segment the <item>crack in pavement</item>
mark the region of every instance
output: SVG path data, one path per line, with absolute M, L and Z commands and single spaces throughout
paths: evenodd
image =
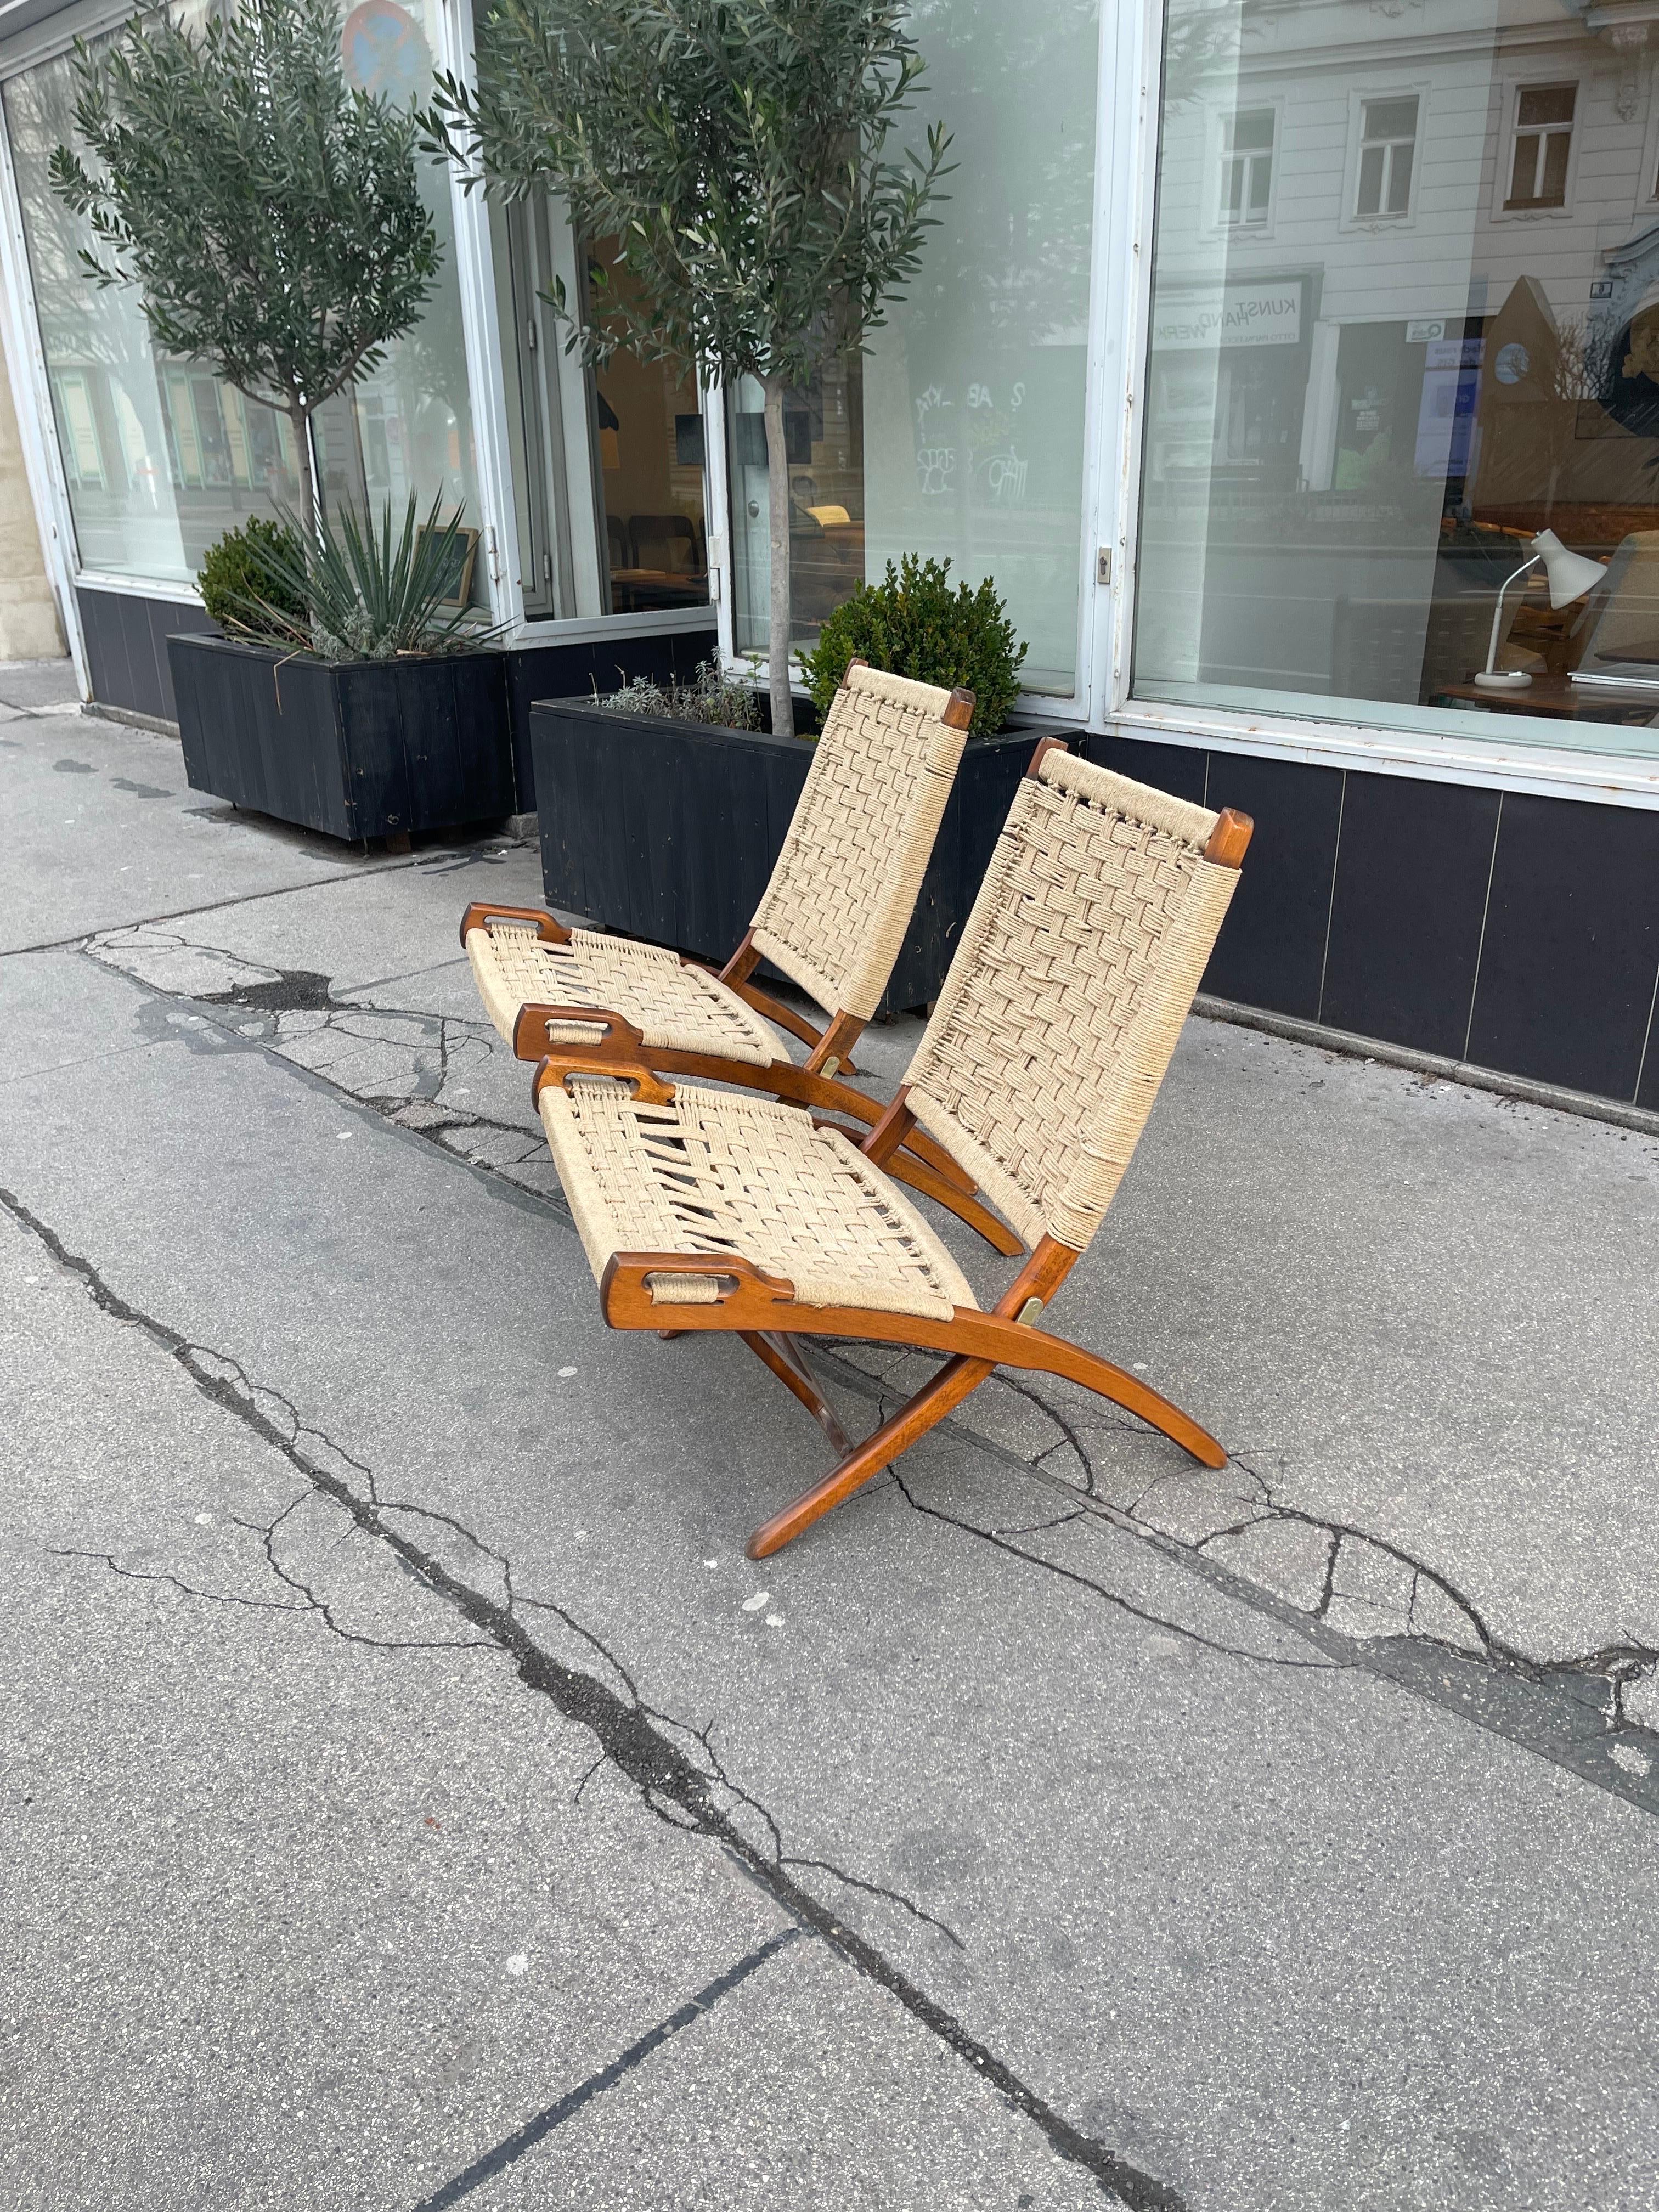
M 442 1648 L 478 1644 L 508 1659 L 524 1686 L 593 1735 L 601 1753 L 636 1790 L 642 1804 L 667 1825 L 717 1843 L 801 1929 L 809 1929 L 864 1977 L 895 1997 L 906 2012 L 1039 2130 L 1056 2154 L 1090 2173 L 1102 2190 L 1136 2212 L 1186 2212 L 1182 2198 L 1066 2118 L 872 1942 L 843 1923 L 757 1839 L 718 1795 L 722 1786 L 751 1808 L 756 1802 L 724 1780 L 717 1760 L 708 1771 L 670 1734 L 671 1728 L 708 1751 L 708 1735 L 623 1695 L 594 1674 L 565 1663 L 532 1638 L 518 1614 L 509 1561 L 452 1515 L 381 1497 L 371 1474 L 347 1455 L 338 1456 L 365 1478 L 362 1490 L 300 1441 L 322 1433 L 300 1425 L 290 1401 L 250 1382 L 234 1361 L 190 1341 L 168 1324 L 128 1302 L 13 1192 L 0 1187 L 0 1205 L 82 1285 L 99 1310 L 123 1325 L 137 1328 L 179 1364 L 201 1395 L 277 1451 L 304 1486 L 261 1534 L 274 1568 L 295 1596 L 283 1609 L 315 1612 L 333 1632 L 356 1641 L 380 1642 L 341 1628 L 305 1577 L 276 1560 L 277 1532 L 310 1495 L 346 1516 L 352 1533 L 380 1546 L 416 1584 L 479 1634 Z M 398 1524 L 398 1518 L 428 1520 L 459 1535 L 501 1575 L 500 1599 L 470 1582 Z M 558 1616 L 631 1687 L 631 1679 L 597 1636 L 550 1600 L 526 1601 Z M 864 1890 L 875 1887 L 830 1869 Z M 220 1593 L 190 1591 L 211 1602 Z M 94 1554 L 123 1571 L 108 1553 Z
M 380 1004 L 334 994 L 329 977 L 317 970 L 278 969 L 149 924 L 136 924 L 88 938 L 81 947 L 85 956 L 150 992 L 158 1010 L 167 1001 L 183 1011 L 140 1017 L 152 1040 L 235 1042 L 268 1051 L 332 1085 L 362 1105 L 465 1161 L 565 1210 L 537 1118 L 512 1121 L 441 1096 L 455 1075 L 485 1075 L 503 1054 L 489 1019 Z
M 1441 1571 L 1382 1537 L 1284 1503 L 1253 1456 L 1237 1452 L 1219 1475 L 1160 1472 L 1124 1500 L 1103 1497 L 1085 1432 L 1094 1428 L 1147 1440 L 1133 1418 L 1099 1406 L 1071 1418 L 1045 1388 L 1000 1372 L 984 1389 L 1020 1399 L 1054 1428 L 1054 1441 L 1029 1461 L 1008 1453 L 1006 1463 L 1048 1484 L 1066 1503 L 1053 1517 L 992 1529 L 962 1522 L 963 1529 L 1152 1625 L 1238 1658 L 1296 1669 L 1370 1663 L 1482 1726 L 1501 1712 L 1504 1733 L 1649 1810 L 1659 1809 L 1659 1651 L 1632 1638 L 1567 1660 L 1541 1662 L 1494 1635 L 1476 1605 Z M 569 1220 L 537 1121 L 507 1122 L 438 1097 L 459 1054 L 471 1071 L 500 1050 L 488 1021 L 335 1000 L 318 971 L 275 969 L 142 924 L 84 941 L 87 955 L 167 998 L 179 997 L 133 960 L 146 951 L 216 960 L 246 972 L 245 979 L 185 1002 L 204 1011 L 185 1019 L 223 1025 L 223 1040 L 267 1049 L 390 1121 Z M 1263 1613 L 1323 1632 L 1323 1659 L 1287 1660 L 1207 1638 L 1017 1541 L 1091 1516 L 1158 1548 Z M 326 993 L 320 1027 L 362 1044 L 392 1044 L 380 1024 L 401 1024 L 415 1062 L 392 1093 L 359 1091 L 296 1048 L 312 1031 L 280 1035 L 285 1014 L 308 1020 Z M 848 1346 L 858 1358 L 836 1360 L 847 1380 L 867 1397 L 915 1357 L 902 1351 Z M 953 1435 L 1004 1455 L 966 1417 L 947 1424 Z M 919 1498 L 902 1485 L 911 1508 L 945 1521 L 952 1516 Z M 258 1036 L 228 1018 L 258 1007 Z M 1047 1463 L 1069 1453 L 1077 1474 L 1071 1480 Z M 1632 1693 L 1655 1725 L 1629 1711 Z
M 1333 1660 L 1302 1660 L 1249 1650 L 1204 1634 L 1138 1603 L 1072 1566 L 1024 1549 L 1012 1540 L 1016 1534 L 1035 1533 L 1043 1528 L 1067 1525 L 1081 1515 L 1067 1515 L 1021 1531 L 982 1528 L 919 1498 L 910 1486 L 910 1480 L 896 1466 L 889 1470 L 896 1489 L 915 1512 L 982 1539 L 995 1548 L 1084 1589 L 1114 1608 L 1145 1624 L 1220 1656 L 1299 1673 L 1329 1673 L 1340 1670 Z M 879 1418 L 885 1419 L 889 1409 L 884 1402 Z M 971 1431 L 960 1432 L 971 1438 Z
M 616 2086 L 670 2039 L 698 2020 L 714 2004 L 802 1936 L 799 1926 L 780 1931 L 718 1976 L 605 2067 L 536 2115 L 414 2208 L 412 2212 L 445 2212 L 487 2180 L 493 2179 L 597 2095 Z
M 553 1617 L 618 1679 L 635 1712 L 697 1747 L 708 1762 L 708 1778 L 756 1818 L 766 1831 L 773 1864 L 820 1871 L 843 1885 L 901 1909 L 963 1953 L 967 1948 L 955 1929 L 902 1893 L 857 1875 L 830 1861 L 787 1852 L 780 1825 L 766 1806 L 732 1778 L 714 1747 L 713 1719 L 699 1729 L 647 1701 L 632 1672 L 597 1635 L 562 1605 L 520 1590 L 509 1555 L 486 1542 L 457 1516 L 436 1507 L 384 1495 L 373 1470 L 316 1429 L 302 1423 L 293 1401 L 275 1388 L 252 1383 L 239 1361 L 191 1343 L 186 1369 L 199 1383 L 198 1367 L 233 1395 L 233 1410 L 252 1405 L 310 1461 L 325 1453 L 338 1464 L 346 1488 L 358 1477 L 378 1514 L 422 1520 L 459 1539 L 499 1577 L 507 1613 L 526 1607 Z M 127 1567 L 112 1553 L 77 1547 L 54 1547 L 55 1556 L 95 1559 L 124 1580 L 163 1583 L 193 1600 L 269 1611 L 314 1613 L 329 1632 L 343 1641 L 387 1652 L 500 1650 L 494 1638 L 391 1636 L 382 1632 L 368 1634 L 346 1624 L 344 1599 L 325 1595 L 291 1560 L 280 1556 L 282 1534 L 319 1495 L 315 1484 L 307 1484 L 264 1522 L 228 1514 L 226 1523 L 257 1537 L 266 1568 L 292 1595 L 275 1601 L 202 1588 L 169 1570 Z M 365 1533 L 328 1492 L 324 1501 L 337 1509 L 328 1550 L 335 1553 L 349 1536 Z M 595 1773 L 615 1759 L 605 1747 L 573 1794 L 576 1804 Z M 661 1816 L 665 1809 L 646 1793 L 647 1808 Z
M 1439 1571 L 1362 1531 L 1273 1504 L 1273 1512 L 1329 1539 L 1316 1601 L 1304 1605 L 1238 1571 L 1206 1548 L 1213 1538 L 1186 1540 L 1102 1496 L 1091 1459 L 1071 1424 L 1030 1385 L 1021 1382 L 1015 1391 L 1048 1413 L 1081 1462 L 1082 1479 L 1075 1483 L 1042 1464 L 1054 1447 L 1031 1461 L 954 1416 L 939 1425 L 965 1448 L 1069 1499 L 1072 1510 L 1060 1518 L 1097 1531 L 1108 1527 L 1152 1547 L 1254 1610 L 1294 1629 L 1325 1656 L 1316 1666 L 1371 1672 L 1651 1813 L 1659 1813 L 1659 1730 L 1629 1715 L 1626 1704 L 1633 1688 L 1659 1684 L 1659 1650 L 1633 1640 L 1559 1662 L 1538 1662 L 1490 1632 L 1474 1606 Z M 1479 1630 L 1478 1645 L 1455 1645 L 1428 1632 L 1356 1634 L 1330 1620 L 1340 1551 L 1349 1540 L 1371 1547 L 1412 1572 L 1412 1605 L 1423 1582 L 1442 1593 Z M 916 1495 L 916 1478 L 893 1472 L 891 1480 L 911 1509 L 1092 1593 L 1115 1607 L 1152 1619 L 1115 1591 L 1070 1566 L 1018 1544 L 1010 1530 L 986 1525 Z M 846 1356 L 845 1346 L 820 1355 L 845 1385 L 885 1417 L 890 1403 L 891 1375 L 875 1376 Z M 1255 1470 L 1235 1456 L 1234 1462 L 1270 1501 L 1268 1487 Z M 1176 1623 L 1159 1623 L 1190 1641 L 1209 1641 Z M 1233 1655 L 1285 1665 L 1266 1655 L 1237 1651 Z

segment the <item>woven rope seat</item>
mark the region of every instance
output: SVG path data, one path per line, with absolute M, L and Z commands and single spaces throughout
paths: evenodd
M 708 1053 L 764 1067 L 787 1055 L 782 1039 L 769 1022 L 707 970 L 687 965 L 667 949 L 595 932 L 574 930 L 564 943 L 546 940 L 532 925 L 500 919 L 468 931 L 465 945 L 476 982 L 493 1024 L 510 1046 L 520 1009 L 527 1003 L 592 1007 L 620 1014 L 639 1029 L 647 1044 L 660 1049 Z M 574 1022 L 547 1025 L 550 1045 L 578 1047 L 594 1041 L 597 1025 Z
M 469 906 L 462 933 L 481 997 L 502 1039 L 514 1044 L 522 1008 L 591 1006 L 628 1021 L 650 1050 L 708 1055 L 758 1070 L 791 1062 L 779 1029 L 750 1002 L 760 996 L 748 979 L 765 957 L 831 1015 L 836 1065 L 878 1006 L 903 942 L 966 738 L 973 698 L 854 663 L 836 692 L 811 759 L 800 797 L 750 931 L 720 977 L 687 966 L 670 950 L 592 931 L 567 931 L 527 908 L 494 913 L 482 901 Z M 576 1022 L 534 1025 L 535 1049 L 591 1047 L 604 1031 Z M 819 1032 L 773 1004 L 769 1009 L 807 1042 Z
M 1212 1469 L 1227 1463 L 1220 1442 L 1147 1382 L 1048 1326 L 1049 1305 L 1101 1224 L 1145 1125 L 1237 881 L 1253 824 L 1231 808 L 1216 814 L 1071 757 L 1059 740 L 1045 739 L 1027 769 L 908 1078 L 860 1146 L 805 1114 L 739 1091 L 665 1085 L 641 1059 L 602 1078 L 590 1064 L 549 1054 L 534 1085 L 548 1139 L 611 1327 L 678 1335 L 715 1330 L 736 1335 L 816 1418 L 841 1455 L 832 1470 L 753 1532 L 748 1555 L 768 1558 L 899 1457 L 1000 1367 L 1061 1377 L 1125 1408 Z M 893 1179 L 917 1129 L 994 1200 L 1030 1245 L 1024 1266 L 987 1310 Z M 803 1348 L 812 1337 L 898 1343 L 942 1355 L 937 1370 L 859 1443 L 843 1429 Z
M 942 1320 L 975 1303 L 969 1287 L 939 1239 L 890 1181 L 836 1129 L 815 1127 L 808 1116 L 775 1102 L 680 1083 L 670 1105 L 636 1101 L 626 1085 L 596 1076 L 542 1090 L 538 1109 L 562 1181 L 597 1281 L 616 1254 L 635 1251 L 740 1259 L 793 1283 L 797 1302 L 810 1306 L 854 1306 Z M 698 1305 L 717 1303 L 721 1281 L 714 1273 L 656 1276 L 650 1284 L 654 1304 Z

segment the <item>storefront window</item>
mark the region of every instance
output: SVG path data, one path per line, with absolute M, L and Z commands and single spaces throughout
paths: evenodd
M 708 604 L 708 580 L 703 492 L 703 428 L 695 378 L 666 360 L 645 361 L 621 349 L 590 380 L 605 535 L 604 549 L 612 612 L 642 612 Z M 613 240 L 591 248 L 588 266 L 603 268 L 607 283 L 618 295 L 629 291 L 635 282 Z
M 1570 0 L 1313 1 L 1296 9 L 1258 10 L 1243 0 L 1169 0 L 1132 692 L 1147 702 L 1370 721 L 1417 732 L 1480 732 L 1553 745 L 1643 752 L 1659 750 L 1659 103 L 1647 28 Z
M 847 600 L 866 576 L 863 362 L 857 357 L 827 364 L 807 387 L 787 394 L 784 414 L 790 490 L 792 610 L 796 645 L 811 647 L 828 615 Z M 766 653 L 769 639 L 769 512 L 763 389 L 757 380 L 744 378 L 728 394 L 727 434 L 732 494 L 734 582 L 734 639 L 738 652 Z
M 907 551 L 951 560 L 960 579 L 994 578 L 1029 652 L 1022 678 L 1030 688 L 1066 696 L 1075 690 L 1099 23 L 1097 0 L 1060 0 L 1037 10 L 1012 0 L 918 0 L 910 22 L 927 68 L 908 122 L 917 146 L 929 121 L 942 117 L 953 135 L 954 169 L 926 240 L 921 270 L 857 361 L 830 368 L 787 410 L 797 638 L 809 643 L 829 610 Z M 764 444 L 757 386 L 728 394 L 735 633 L 738 650 L 764 650 L 767 630 L 768 516 Z
M 64 54 L 8 81 L 3 96 L 57 430 L 82 572 L 170 584 L 191 580 L 209 546 L 248 516 L 299 501 L 298 454 L 288 417 L 249 400 L 200 362 L 173 361 L 156 354 L 137 294 L 131 287 L 100 288 L 85 278 L 78 256 L 91 234 L 49 188 L 48 167 L 53 147 L 72 137 L 73 65 Z M 441 492 L 477 522 L 471 429 L 448 188 L 441 170 L 425 164 L 421 182 L 445 250 L 438 286 L 420 325 L 390 348 L 371 377 L 319 410 L 316 427 L 325 501 L 401 508 L 413 489 L 423 505 Z M 343 35 L 348 73 L 368 88 L 411 98 L 430 81 L 431 52 L 418 19 L 390 0 L 364 0 L 346 17 Z
M 440 495 L 463 522 L 476 528 L 480 521 L 471 415 L 452 203 L 447 172 L 434 161 L 417 165 L 421 192 L 440 241 L 441 259 L 434 290 L 416 326 L 386 348 L 376 369 L 356 384 L 340 411 L 351 441 L 350 452 L 337 452 L 337 439 L 329 441 L 326 470 L 343 498 L 360 498 L 377 514 L 389 501 L 397 517 L 413 493 L 423 510 Z M 341 40 L 348 80 L 404 106 L 428 95 L 432 84 L 436 0 L 404 8 L 393 0 L 358 0 L 345 15 Z M 487 563 L 480 559 L 473 571 L 472 599 L 488 604 Z

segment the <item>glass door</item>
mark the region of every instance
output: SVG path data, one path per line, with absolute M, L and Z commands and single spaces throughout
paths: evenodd
M 704 477 L 704 433 L 696 380 L 690 368 L 669 361 L 645 361 L 621 348 L 589 379 L 604 527 L 603 551 L 611 612 L 642 613 L 707 605 L 709 596 Z M 601 240 L 591 247 L 584 263 L 589 301 L 595 296 L 594 279 L 602 274 L 605 292 L 626 295 L 634 280 L 615 240 Z
M 646 362 L 621 348 L 596 372 L 564 349 L 569 333 L 549 303 L 559 286 L 588 313 L 599 271 L 611 293 L 626 289 L 630 272 L 611 241 L 601 241 L 580 256 L 556 206 L 544 199 L 506 204 L 492 225 L 520 589 L 526 621 L 653 612 L 708 605 L 709 595 L 702 419 L 695 378 L 674 362 Z
M 519 580 L 526 620 L 568 618 L 601 611 L 592 501 L 567 498 L 568 485 L 592 483 L 592 465 L 579 419 L 575 470 L 572 471 L 562 386 L 581 373 L 560 356 L 563 335 L 547 301 L 555 276 L 552 232 L 546 200 L 512 202 L 496 210 L 492 228 L 509 449 L 514 488 L 514 519 Z

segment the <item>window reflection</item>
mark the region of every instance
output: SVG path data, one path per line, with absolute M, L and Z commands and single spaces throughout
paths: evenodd
M 789 481 L 792 603 L 795 642 L 810 647 L 826 617 L 865 580 L 863 362 L 856 357 L 827 364 L 807 386 L 787 394 L 784 414 Z M 769 510 L 763 392 L 757 381 L 744 378 L 730 396 L 728 416 L 735 579 L 734 633 L 738 651 L 765 653 L 769 641 Z
M 703 434 L 696 379 L 671 362 L 643 360 L 620 349 L 593 375 L 592 392 L 612 612 L 639 612 L 707 604 L 708 592 L 703 470 Z M 613 241 L 602 241 L 591 250 L 590 261 L 602 265 L 613 291 L 625 293 L 633 280 Z
M 1221 217 L 1225 223 L 1242 225 L 1265 224 L 1271 200 L 1275 115 L 1271 109 L 1242 111 L 1223 119 L 1224 151 L 1221 169 Z
M 1527 88 L 1519 92 L 1509 195 L 1504 204 L 1509 210 L 1565 207 L 1577 85 L 1569 84 L 1547 88 Z
M 1476 714 L 1517 716 L 1509 733 L 1542 743 L 1650 750 L 1659 718 L 1659 125 L 1647 28 L 1561 0 L 1320 0 L 1291 11 L 1170 0 L 1152 311 L 1133 690 L 1146 699 L 1318 714 L 1329 702 L 1369 702 L 1377 719 L 1416 730 L 1477 728 Z M 1545 530 L 1601 565 L 1600 580 L 1562 606 L 1540 562 L 1507 593 L 1487 668 L 1498 596 Z
M 1054 0 L 1036 9 L 1017 0 L 915 0 L 908 18 L 927 66 L 903 132 L 918 149 L 929 121 L 943 117 L 954 136 L 956 164 L 925 240 L 921 270 L 851 364 L 832 366 L 790 401 L 791 532 L 797 639 L 808 642 L 831 607 L 908 551 L 952 562 L 956 576 L 972 584 L 992 574 L 1029 653 L 1021 675 L 1025 688 L 1067 696 L 1076 687 L 1087 359 L 1100 38 L 1098 0 Z M 748 384 L 728 395 L 734 625 L 738 650 L 764 651 L 767 634 L 767 496 L 759 386 Z M 1269 148 L 1242 148 L 1241 206 L 1272 185 Z
M 135 289 L 99 287 L 83 276 L 79 257 L 91 234 L 49 188 L 48 166 L 54 146 L 72 137 L 75 85 L 71 58 L 65 53 L 8 80 L 3 95 L 47 376 L 82 573 L 177 584 L 192 580 L 210 545 L 250 514 L 299 504 L 298 456 L 289 418 L 245 397 L 199 362 L 176 361 L 156 353 Z M 412 489 L 424 505 L 441 490 L 468 520 L 477 520 L 472 435 L 448 183 L 436 164 L 421 164 L 420 184 L 444 247 L 439 282 L 420 324 L 388 348 L 371 376 L 319 410 L 315 426 L 325 504 L 402 507 Z M 431 50 L 418 15 L 391 0 L 362 0 L 342 24 L 347 74 L 367 88 L 407 100 L 430 82 Z M 475 574 L 474 599 L 486 598 L 483 562 Z

